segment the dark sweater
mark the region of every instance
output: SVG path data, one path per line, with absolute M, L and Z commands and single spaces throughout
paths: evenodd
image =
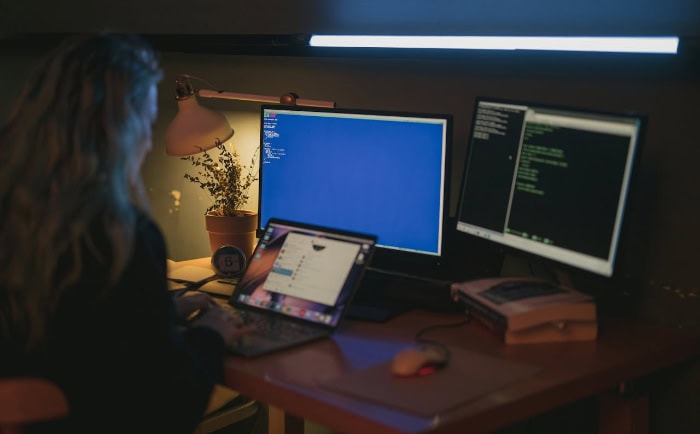
M 223 339 L 213 331 L 203 328 L 182 330 L 177 325 L 171 296 L 167 289 L 166 246 L 161 232 L 150 219 L 140 215 L 137 225 L 135 250 L 126 270 L 117 286 L 106 296 L 98 296 L 95 288 L 103 284 L 107 265 L 95 258 L 86 258 L 87 264 L 79 284 L 67 291 L 59 306 L 59 313 L 50 325 L 48 350 L 42 354 L 29 356 L 19 353 L 12 343 L 0 342 L 0 375 L 32 374 L 45 376 L 57 382 L 67 395 L 71 412 L 70 420 L 60 423 L 60 432 L 83 433 L 191 433 L 203 416 L 214 382 L 222 382 Z

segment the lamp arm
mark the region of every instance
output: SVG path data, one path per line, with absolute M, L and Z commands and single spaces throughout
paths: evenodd
M 336 103 L 332 101 L 327 101 L 306 99 L 302 99 L 291 93 L 283 95 L 279 97 L 251 94 L 229 92 L 206 89 L 200 89 L 197 93 L 199 97 L 210 98 L 215 98 L 246 101 L 266 103 L 321 107 L 334 108 Z

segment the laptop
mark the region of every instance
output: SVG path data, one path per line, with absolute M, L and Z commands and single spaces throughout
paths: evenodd
M 362 279 L 375 250 L 377 236 L 273 218 L 268 222 L 245 270 L 229 299 L 229 304 L 243 316 L 245 322 L 254 324 L 256 331 L 241 338 L 229 345 L 230 352 L 243 356 L 254 357 L 330 336 L 337 328 Z

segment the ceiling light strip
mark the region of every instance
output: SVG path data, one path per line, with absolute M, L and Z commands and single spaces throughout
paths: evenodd
M 309 46 L 320 47 L 382 48 L 437 49 L 512 50 L 572 51 L 581 52 L 649 53 L 658 54 L 677 54 L 679 41 L 679 37 L 579 37 L 575 36 L 557 37 L 547 37 L 535 36 L 531 37 L 479 36 L 401 36 L 379 35 L 312 35 L 309 41 Z

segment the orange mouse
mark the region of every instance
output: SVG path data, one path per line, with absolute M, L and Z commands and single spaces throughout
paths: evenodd
M 391 371 L 395 376 L 406 377 L 421 376 L 429 374 L 447 365 L 448 357 L 448 352 L 446 349 L 430 347 L 423 347 L 421 348 L 409 348 L 399 351 L 394 357 L 391 363 Z

